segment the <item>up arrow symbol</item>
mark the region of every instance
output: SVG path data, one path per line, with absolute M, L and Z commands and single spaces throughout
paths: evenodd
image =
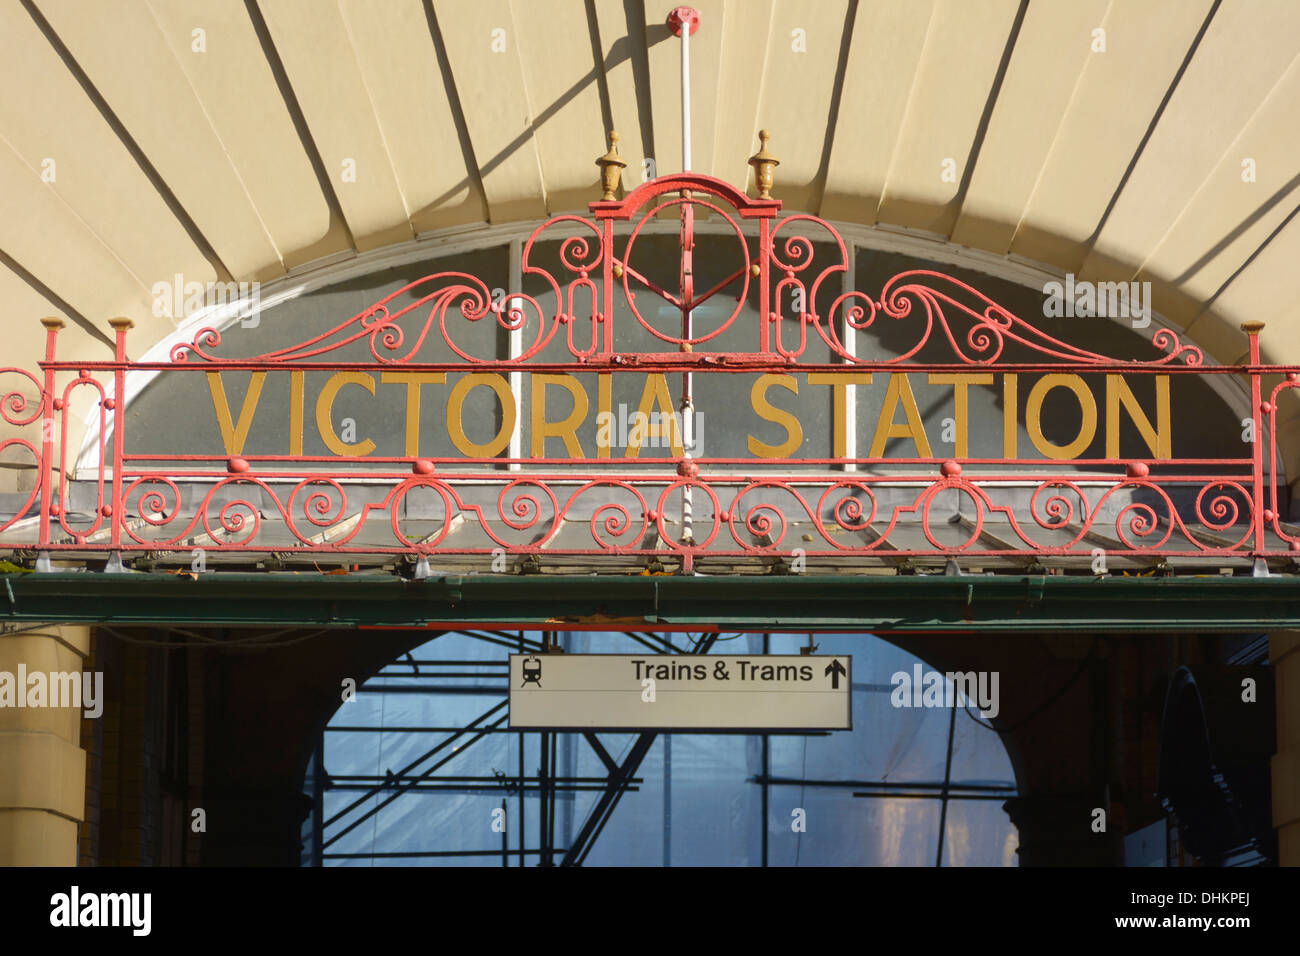
M 843 665 L 837 659 L 833 659 L 830 665 L 823 672 L 831 677 L 832 689 L 838 689 L 839 676 L 848 673 Z

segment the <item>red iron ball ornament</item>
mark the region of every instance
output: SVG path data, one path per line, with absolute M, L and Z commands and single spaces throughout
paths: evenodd
M 688 35 L 692 35 L 698 30 L 700 22 L 700 13 L 692 7 L 682 6 L 674 9 L 669 15 L 667 23 L 674 36 L 680 37 L 682 33 L 682 28 L 684 24 L 688 27 Z

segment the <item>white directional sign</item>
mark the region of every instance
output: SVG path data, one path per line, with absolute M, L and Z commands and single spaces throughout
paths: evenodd
M 851 658 L 847 656 L 642 656 L 542 654 L 510 656 L 509 724 L 512 728 L 677 730 L 851 730 Z

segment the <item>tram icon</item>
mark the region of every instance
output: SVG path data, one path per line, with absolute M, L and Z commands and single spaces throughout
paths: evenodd
M 523 682 L 520 687 L 525 686 L 530 683 L 536 683 L 540 688 L 541 670 L 541 660 L 534 656 L 529 656 L 522 663 Z

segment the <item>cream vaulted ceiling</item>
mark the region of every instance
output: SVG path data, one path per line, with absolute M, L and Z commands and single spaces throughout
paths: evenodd
M 599 196 L 597 166 L 607 127 L 620 130 L 627 188 L 640 182 L 647 156 L 660 174 L 680 169 L 679 42 L 664 25 L 671 4 L 614 0 L 5 0 L 0 5 L 0 279 L 6 363 L 33 367 L 43 342 L 42 315 L 66 318 L 59 357 L 109 358 L 108 318 L 133 318 L 129 352 L 136 358 L 175 328 L 153 314 L 153 288 L 159 281 L 268 281 L 418 238 L 578 210 Z M 1220 361 L 1238 361 L 1246 350 L 1241 321 L 1262 320 L 1265 361 L 1300 361 L 1300 2 L 1275 0 L 697 0 L 703 23 L 691 42 L 694 169 L 751 187 L 757 128 L 769 127 L 779 164 L 774 193 L 789 209 L 924 236 L 1091 279 L 1151 281 L 1155 308 Z

